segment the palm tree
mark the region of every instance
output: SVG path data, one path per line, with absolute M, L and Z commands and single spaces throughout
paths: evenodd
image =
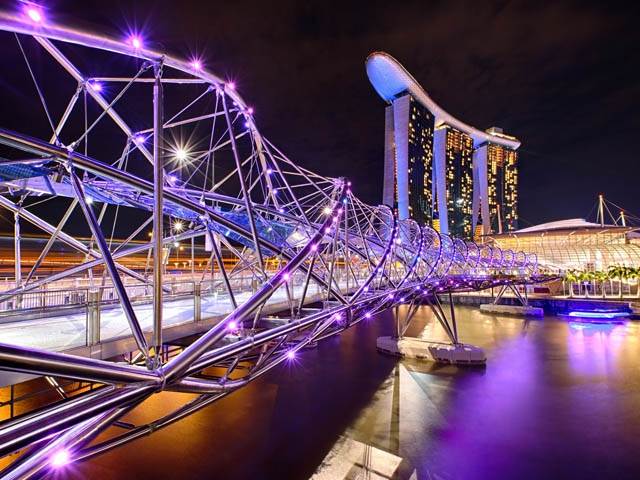
M 607 273 L 603 271 L 597 271 L 593 272 L 596 282 L 600 283 L 601 287 L 601 293 L 603 298 L 605 298 L 605 288 L 604 286 L 606 281 L 608 277 Z M 594 293 L 595 291 L 597 289 L 594 289 Z
M 621 299 L 623 295 L 623 280 L 631 279 L 635 271 L 633 268 L 624 266 L 617 265 L 609 267 L 608 274 L 613 278 L 618 279 L 619 291 L 618 295 Z
M 630 280 L 632 279 L 636 280 L 636 296 L 640 298 L 640 267 L 625 267 L 626 273 L 626 278 Z M 629 293 L 631 296 L 631 288 L 629 285 Z
M 570 269 L 566 272 L 565 277 L 566 281 L 569 282 L 569 298 L 573 298 L 573 284 L 578 281 L 577 271 L 574 269 Z

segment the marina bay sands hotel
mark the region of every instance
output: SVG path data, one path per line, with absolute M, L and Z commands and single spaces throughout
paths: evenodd
M 519 141 L 496 127 L 481 131 L 455 118 L 436 104 L 418 83 L 394 57 L 382 52 L 374 52 L 366 60 L 367 75 L 376 91 L 388 104 L 385 111 L 385 150 L 383 203 L 396 209 L 400 218 L 413 218 L 419 223 L 433 226 L 441 232 L 468 239 L 479 234 L 501 233 L 518 229 L 518 169 L 517 165 Z

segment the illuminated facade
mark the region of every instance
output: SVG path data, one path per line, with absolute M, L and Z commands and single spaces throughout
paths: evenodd
M 434 117 L 430 112 L 408 94 L 395 100 L 386 108 L 385 149 L 385 178 L 383 194 L 383 202 L 403 214 L 404 218 L 412 218 L 421 224 L 431 225 L 433 217 L 433 198 L 432 194 Z
M 367 74 L 377 93 L 387 102 L 385 128 L 385 155 L 383 203 L 394 207 L 401 218 L 414 218 L 420 223 L 439 227 L 441 232 L 469 239 L 476 233 L 486 234 L 517 230 L 518 212 L 518 140 L 495 127 L 483 132 L 462 122 L 438 106 L 399 62 L 386 53 L 376 52 L 368 57 L 366 63 Z
M 492 235 L 489 239 L 498 247 L 505 250 L 522 250 L 536 255 L 540 263 L 550 268 L 565 271 L 572 269 L 588 271 L 607 271 L 610 267 L 617 266 L 637 267 L 640 263 L 640 236 L 634 228 L 615 225 L 603 225 L 588 222 L 583 219 L 577 218 L 542 224 L 508 233 Z
M 508 231 L 518 230 L 518 216 L 517 212 L 518 202 L 518 171 L 517 164 L 518 156 L 517 151 L 495 144 L 488 144 L 487 152 L 488 200 L 491 230 L 493 232 L 500 233 Z
M 436 131 L 436 173 L 434 181 L 440 225 L 446 224 L 448 233 L 455 236 L 465 238 L 471 238 L 473 230 L 472 218 L 473 208 L 473 140 L 470 136 L 463 132 L 447 125 L 442 125 Z

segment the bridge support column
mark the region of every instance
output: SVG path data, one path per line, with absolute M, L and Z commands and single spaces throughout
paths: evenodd
M 153 183 L 154 187 L 153 198 L 154 209 L 153 214 L 153 327 L 152 345 L 154 357 L 148 359 L 147 365 L 150 369 L 161 366 L 160 352 L 162 345 L 162 326 L 163 291 L 162 287 L 163 277 L 163 196 L 164 177 L 163 150 L 164 146 L 163 127 L 163 92 L 161 79 L 162 75 L 162 61 L 154 66 L 153 108 L 154 132 L 153 157 Z
M 21 243 L 20 220 L 19 213 L 17 210 L 14 214 L 14 233 L 15 277 L 15 289 L 20 288 L 22 281 L 21 253 Z M 20 308 L 22 301 L 21 303 L 22 296 L 16 296 L 16 308 Z
M 87 307 L 87 337 L 88 345 L 97 345 L 100 341 L 100 310 L 102 293 L 102 289 L 88 290 Z
M 542 308 L 530 306 L 528 302 L 528 297 L 525 290 L 524 297 L 512 284 L 507 284 L 502 286 L 498 294 L 492 303 L 480 305 L 480 311 L 487 313 L 492 313 L 513 315 L 520 316 L 544 316 L 544 311 Z M 500 303 L 508 289 L 512 292 L 520 305 L 510 305 L 500 304 Z
M 448 320 L 437 295 L 433 295 L 431 298 L 427 298 L 426 302 L 432 310 L 435 318 L 443 328 L 451 343 L 433 342 L 420 338 L 403 336 L 417 310 L 417 305 L 411 304 L 408 309 L 406 318 L 403 322 L 399 317 L 398 310 L 396 310 L 396 335 L 391 337 L 378 337 L 377 342 L 377 348 L 381 352 L 405 358 L 410 358 L 431 361 L 438 363 L 453 364 L 463 366 L 482 365 L 486 364 L 486 356 L 482 348 L 458 342 L 457 327 L 452 299 L 449 295 L 451 321 Z
M 194 321 L 197 322 L 201 321 L 201 283 L 195 283 L 194 286 Z

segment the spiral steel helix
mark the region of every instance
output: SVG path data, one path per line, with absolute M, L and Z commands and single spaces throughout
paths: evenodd
M 48 239 L 25 278 L 19 264 L 13 284 L 0 293 L 2 309 L 28 311 L 28 296 L 85 284 L 90 292 L 112 291 L 117 305 L 110 304 L 126 329 L 113 335 L 134 354 L 106 359 L 75 355 L 62 348 L 38 348 L 18 343 L 0 343 L 0 371 L 94 382 L 100 387 L 0 424 L 0 452 L 5 455 L 30 447 L 2 473 L 3 478 L 27 478 L 50 473 L 62 451 L 67 462 L 88 458 L 152 432 L 197 411 L 295 357 L 298 351 L 401 303 L 413 303 L 440 293 L 479 290 L 498 285 L 534 283 L 543 279 L 534 256 L 450 237 L 412 220 L 399 220 L 388 206 L 370 206 L 358 200 L 348 179 L 324 177 L 298 165 L 260 134 L 253 111 L 242 99 L 233 83 L 208 72 L 200 60 L 183 61 L 147 47 L 141 36 L 118 40 L 59 26 L 42 17 L 6 12 L 0 14 L 3 51 L 14 67 L 2 72 L 4 84 L 28 85 L 33 97 L 25 101 L 19 114 L 4 110 L 0 131 L 0 205 L 15 216 L 18 242 L 20 222 L 30 224 Z M 172 304 L 174 284 L 165 272 L 172 247 L 191 240 L 205 246 L 209 256 L 205 270 L 189 277 L 199 302 L 208 297 L 217 310 L 209 314 L 201 307 L 192 324 L 199 335 L 193 342 L 169 355 L 163 349 L 170 323 L 163 305 Z M 199 396 L 163 417 L 95 444 L 95 437 L 151 396 L 164 391 L 195 393 Z M 76 261 L 43 275 L 36 275 L 54 245 L 61 244 L 78 253 Z M 147 256 L 144 268 L 128 260 Z M 107 340 L 99 335 L 86 345 L 99 345 Z M 14 95 L 14 89 L 4 88 L 3 97 Z

